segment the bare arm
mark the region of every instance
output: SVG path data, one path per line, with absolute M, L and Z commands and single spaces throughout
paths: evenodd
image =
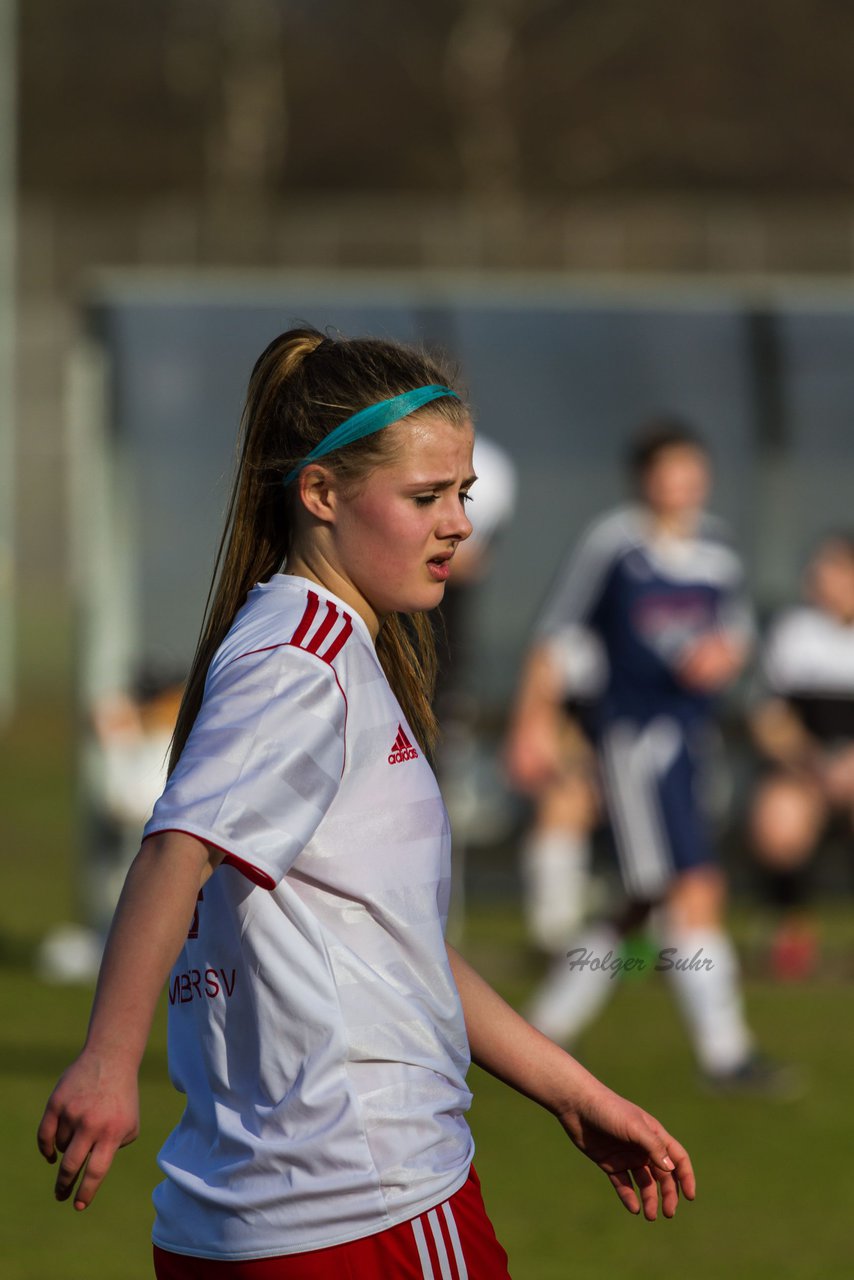
M 523 792 L 536 793 L 560 776 L 560 733 L 561 699 L 560 682 L 547 645 L 538 645 L 531 652 L 525 664 L 510 722 L 505 751 L 505 763 L 511 782 Z
M 38 1132 L 39 1150 L 51 1164 L 63 1153 L 56 1181 L 56 1198 L 66 1200 L 85 1167 L 73 1204 L 78 1211 L 88 1207 L 108 1170 L 117 1149 L 132 1142 L 138 1133 L 137 1076 L 160 991 L 185 939 L 199 891 L 223 855 L 184 833 L 166 832 L 146 840 L 129 871 L 115 915 L 101 967 L 84 1050 L 61 1077 L 48 1102 Z
M 696 1186 L 688 1153 L 652 1116 L 607 1088 L 565 1051 L 535 1029 L 513 1010 L 450 945 L 447 952 L 462 1004 L 474 1063 L 553 1113 L 577 1147 L 604 1170 L 625 1207 L 636 1215 L 641 1209 L 649 1221 L 657 1217 L 659 1189 L 664 1217 L 674 1216 L 680 1191 L 693 1200 Z
M 823 753 L 820 745 L 805 728 L 800 720 L 783 699 L 775 697 L 764 702 L 756 708 L 750 719 L 751 735 L 759 750 L 773 762 L 791 768 L 809 768 L 819 760 Z

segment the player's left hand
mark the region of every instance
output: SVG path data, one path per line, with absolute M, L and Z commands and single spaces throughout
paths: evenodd
M 689 1156 L 684 1147 L 669 1134 L 654 1117 L 595 1080 L 592 1086 L 559 1117 L 564 1128 L 574 1144 L 606 1173 L 623 1205 L 633 1214 L 643 1213 L 650 1222 L 658 1217 L 659 1201 L 665 1219 L 674 1217 L 680 1195 L 691 1201 L 695 1195 L 695 1177 Z

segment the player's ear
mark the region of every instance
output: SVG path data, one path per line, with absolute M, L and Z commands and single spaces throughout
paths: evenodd
M 297 479 L 300 500 L 307 511 L 317 519 L 325 523 L 335 523 L 339 498 L 339 486 L 333 473 L 326 467 L 316 464 L 312 464 L 304 468 Z

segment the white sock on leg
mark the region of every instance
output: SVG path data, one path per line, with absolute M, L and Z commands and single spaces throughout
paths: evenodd
M 572 1040 L 594 1019 L 616 990 L 619 983 L 616 968 L 601 967 L 610 958 L 616 960 L 621 938 L 611 925 L 596 924 L 573 938 L 565 956 L 555 961 L 543 984 L 535 994 L 526 1016 L 531 1023 L 549 1037 L 559 1042 Z
M 741 990 L 738 958 L 731 939 L 722 931 L 710 928 L 669 930 L 660 955 L 659 968 L 665 966 L 693 1044 L 696 1056 L 702 1069 L 712 1073 L 727 1072 L 743 1063 L 753 1050 L 753 1039 L 745 1020 Z
M 527 923 L 530 935 L 543 950 L 563 955 L 574 932 L 581 924 L 584 917 L 590 865 L 590 848 L 586 836 L 570 832 L 552 830 L 535 833 L 526 841 L 523 849 L 522 866 Z

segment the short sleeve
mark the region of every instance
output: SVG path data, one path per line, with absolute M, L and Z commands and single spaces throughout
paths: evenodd
M 570 625 L 556 632 L 545 641 L 545 648 L 560 684 L 562 696 L 584 702 L 593 700 L 605 692 L 608 681 L 608 657 L 600 637 L 591 629 L 576 625 Z
M 538 641 L 546 641 L 569 627 L 592 627 L 594 615 L 606 589 L 615 566 L 623 554 L 631 545 L 631 531 L 633 515 L 619 511 L 602 518 L 589 527 L 577 544 L 566 557 L 542 609 L 535 631 Z
M 203 702 L 186 745 L 144 831 L 144 838 L 162 830 L 182 830 L 224 850 L 234 864 L 260 883 L 272 888 L 291 866 L 318 827 L 338 791 L 345 760 L 346 699 L 332 667 L 314 655 L 289 644 L 239 658 L 211 673 Z
M 744 571 L 741 563 L 733 554 L 734 567 L 731 578 L 722 596 L 719 613 L 719 620 L 721 627 L 737 640 L 744 644 L 746 648 L 751 649 L 755 646 L 757 638 L 757 629 L 755 616 L 748 592 Z

